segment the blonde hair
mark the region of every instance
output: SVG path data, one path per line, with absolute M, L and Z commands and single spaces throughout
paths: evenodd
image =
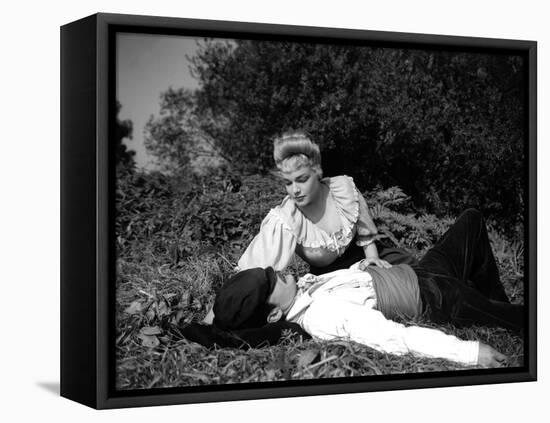
M 282 135 L 274 139 L 274 148 L 273 153 L 276 166 L 280 172 L 290 172 L 305 166 L 309 166 L 322 178 L 321 157 L 319 146 L 311 140 L 305 132 L 301 131 L 284 132 Z

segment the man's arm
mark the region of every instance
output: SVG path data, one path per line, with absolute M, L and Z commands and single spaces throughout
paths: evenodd
M 423 357 L 442 358 L 468 365 L 478 365 L 494 367 L 500 363 L 501 357 L 496 355 L 497 351 L 479 342 L 461 340 L 455 336 L 446 334 L 439 330 L 414 326 L 408 326 L 386 319 L 379 311 L 366 307 L 327 297 L 323 297 L 315 300 L 304 316 L 302 326 L 309 334 L 320 339 L 329 340 L 339 338 L 349 339 L 383 352 L 399 355 L 410 353 Z

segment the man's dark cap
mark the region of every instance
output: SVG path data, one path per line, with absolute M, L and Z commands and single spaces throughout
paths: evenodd
M 254 268 L 239 272 L 227 280 L 221 289 L 217 293 L 213 308 L 214 316 L 213 324 L 221 329 L 230 330 L 249 328 L 256 328 L 264 326 L 267 322 L 267 318 L 272 306 L 267 305 L 267 301 L 273 290 L 277 279 L 274 270 L 270 267 L 265 269 L 261 268 Z

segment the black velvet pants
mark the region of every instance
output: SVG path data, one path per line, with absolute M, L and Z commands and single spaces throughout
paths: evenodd
M 490 326 L 499 326 L 516 330 L 522 329 L 524 322 L 524 305 L 510 304 L 500 280 L 498 269 L 490 245 L 484 220 L 480 212 L 474 209 L 469 209 L 462 213 L 459 217 L 433 248 L 427 252 L 418 265 L 412 265 L 419 279 L 420 294 L 425 312 L 429 319 L 437 323 L 452 323 L 458 326 L 467 326 L 475 324 Z

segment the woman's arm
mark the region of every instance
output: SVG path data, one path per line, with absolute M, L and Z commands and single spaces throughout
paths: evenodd
M 296 246 L 296 237 L 287 229 L 286 229 L 280 220 L 271 212 L 263 219 L 259 232 L 253 239 L 239 260 L 235 270 L 240 271 L 258 267 L 264 268 L 271 267 L 276 271 L 284 270 L 287 266 L 294 253 Z M 214 317 L 213 309 L 210 309 L 202 321 L 203 324 L 212 324 Z
M 379 258 L 378 251 L 375 242 L 376 237 L 378 233 L 377 229 L 371 216 L 364 198 L 356 187 L 359 205 L 359 217 L 357 223 L 357 245 L 362 247 L 366 258 L 360 263 L 360 269 L 363 270 L 370 265 L 375 265 L 379 267 L 386 268 L 391 267 L 391 264 L 386 261 Z
M 257 267 L 265 268 L 270 266 L 276 271 L 281 271 L 285 269 L 293 256 L 296 248 L 297 241 L 294 235 L 273 212 L 270 212 L 263 221 L 258 234 L 254 238 L 238 261 L 238 270 L 244 270 Z

